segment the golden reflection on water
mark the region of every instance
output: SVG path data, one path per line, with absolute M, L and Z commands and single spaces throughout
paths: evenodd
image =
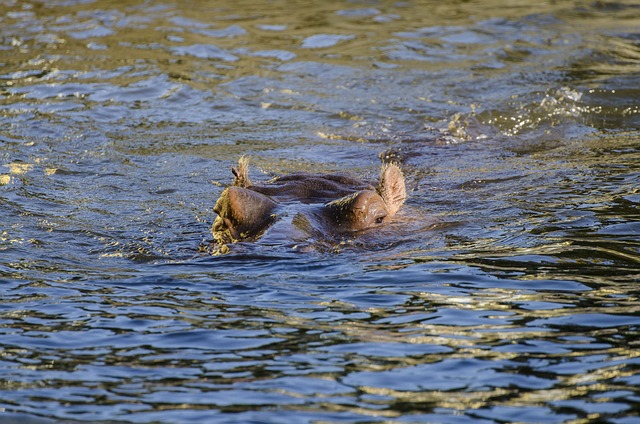
M 618 418 L 615 413 L 593 411 L 587 405 L 618 401 L 626 408 L 636 403 L 632 393 L 637 357 L 638 247 L 631 224 L 637 215 L 637 89 L 615 79 L 640 73 L 636 35 L 640 20 L 633 2 L 507 4 L 503 1 L 324 2 L 196 1 L 174 3 L 99 0 L 92 2 L 5 2 L 0 24 L 3 72 L 0 87 L 2 161 L 0 250 L 3 296 L 1 355 L 7 379 L 0 382 L 9 409 L 39 412 L 45 404 L 67 419 L 79 410 L 95 417 L 115 404 L 124 405 L 122 416 L 136 411 L 275 410 L 279 413 L 336 411 L 390 419 L 422 413 L 503 419 L 493 413 L 497 407 L 539 408 L 552 420 L 566 409 L 572 422 Z M 379 156 L 404 162 L 412 192 L 397 226 L 379 239 L 344 239 L 331 254 L 262 251 L 212 260 L 195 251 L 210 223 L 215 196 L 231 178 L 227 165 L 248 152 L 264 176 L 297 171 L 347 170 L 357 174 L 377 173 Z M 238 387 L 252 395 L 280 393 L 304 402 L 269 405 L 219 405 L 199 400 Z M 338 390 L 313 393 L 278 384 L 281 378 L 300 377 L 337 383 Z M 446 364 L 478 365 L 466 381 Z M 99 383 L 77 378 L 77 371 L 109 376 Z M 50 394 L 49 389 L 84 392 L 86 397 Z M 442 389 L 428 385 L 438 364 Z M 586 402 L 587 407 L 556 406 L 564 400 Z M 424 381 L 402 381 L 415 370 Z
M 216 87 L 216 82 L 248 76 L 277 76 L 274 60 L 319 61 L 326 63 L 347 64 L 366 62 L 372 65 L 396 62 L 388 52 L 393 41 L 405 39 L 409 42 L 420 34 L 414 31 L 440 25 L 444 22 L 451 27 L 451 42 L 465 44 L 470 54 L 475 49 L 487 49 L 486 38 L 481 34 L 465 33 L 463 25 L 500 16 L 505 19 L 520 17 L 521 10 L 505 8 L 500 0 L 442 5 L 432 1 L 415 1 L 408 3 L 379 3 L 370 8 L 339 2 L 242 1 L 227 2 L 190 1 L 189 7 L 129 0 L 117 2 L 101 1 L 64 5 L 35 2 L 14 2 L 8 6 L 6 21 L 9 27 L 29 19 L 43 25 L 40 30 L 28 36 L 19 33 L 11 34 L 13 40 L 12 63 L 21 63 L 23 75 L 7 85 L 24 85 L 34 81 L 33 70 L 51 80 L 70 69 L 77 73 L 68 75 L 88 82 L 101 80 L 109 72 L 116 71 L 114 80 L 124 85 L 136 82 L 145 75 L 136 71 L 142 63 L 153 64 L 171 78 L 203 89 Z M 528 13 L 568 14 L 572 11 L 563 3 L 528 5 Z M 613 28 L 634 24 L 634 18 L 602 15 L 593 25 Z M 637 54 L 635 47 L 618 40 L 612 40 L 621 55 L 631 58 Z M 409 60 L 412 66 L 434 69 L 443 67 L 438 61 Z M 325 40 L 316 46 L 308 40 L 325 35 Z M 611 65 L 607 65 L 607 72 L 615 72 Z

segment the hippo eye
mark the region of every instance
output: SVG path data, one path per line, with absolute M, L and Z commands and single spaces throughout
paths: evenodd
M 383 223 L 385 218 L 386 218 L 386 215 L 381 216 L 375 218 L 375 223 L 377 224 L 381 224 Z

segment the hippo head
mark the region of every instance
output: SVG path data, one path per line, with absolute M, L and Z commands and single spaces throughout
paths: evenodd
M 240 241 L 254 241 L 262 237 L 271 226 L 280 221 L 288 221 L 295 229 L 293 237 L 300 237 L 300 233 L 328 235 L 354 233 L 382 226 L 394 217 L 406 198 L 404 176 L 396 164 L 383 165 L 380 178 L 376 186 L 342 174 L 318 174 L 296 173 L 276 178 L 264 184 L 253 184 L 249 177 L 248 161 L 244 156 L 232 171 L 235 177 L 233 184 L 224 190 L 217 201 L 213 211 L 218 214 L 212 229 L 216 242 L 221 246 Z

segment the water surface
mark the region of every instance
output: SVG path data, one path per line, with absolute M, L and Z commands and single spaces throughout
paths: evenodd
M 637 422 L 640 402 L 640 290 L 640 8 L 634 1 L 602 2 L 411 1 L 235 2 L 71 1 L 4 1 L 0 10 L 0 422 L 445 422 Z M 251 156 L 254 180 L 293 171 L 346 172 L 374 180 L 382 160 L 401 162 L 410 195 L 396 222 L 379 232 L 296 249 L 287 243 L 251 243 L 236 246 L 229 255 L 212 256 L 208 250 L 215 199 L 232 179 L 229 169 L 242 154 Z

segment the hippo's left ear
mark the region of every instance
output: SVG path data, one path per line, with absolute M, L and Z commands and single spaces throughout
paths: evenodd
M 383 199 L 387 207 L 389 214 L 391 217 L 395 215 L 402 205 L 407 197 L 404 178 L 402 172 L 398 166 L 394 164 L 385 164 L 382 169 L 380 180 L 377 190 L 380 195 Z
M 249 176 L 249 157 L 243 156 L 239 159 L 237 167 L 232 167 L 232 172 L 235 177 L 233 184 L 235 186 L 246 188 L 252 185 Z

